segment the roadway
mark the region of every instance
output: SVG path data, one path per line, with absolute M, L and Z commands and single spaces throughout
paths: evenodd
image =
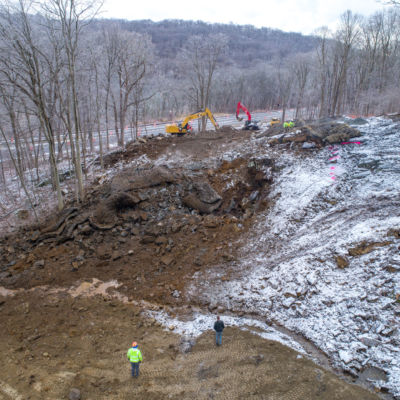
M 153 136 L 163 134 L 165 134 L 165 126 L 172 122 L 153 122 L 155 123 L 139 124 L 138 131 L 140 137 Z M 258 121 L 261 129 L 265 129 L 268 125 L 272 118 L 280 118 L 281 114 L 281 110 L 275 110 L 277 111 L 259 112 L 253 112 L 252 117 L 253 121 Z M 244 124 L 246 116 L 245 115 L 243 121 L 237 121 L 234 113 L 230 115 L 220 115 L 216 116 L 216 120 L 219 126 L 230 125 L 239 130 Z M 107 134 L 109 135 L 110 149 L 114 149 L 118 147 L 116 134 L 114 130 L 102 131 L 101 134 L 104 152 L 105 150 L 106 138 Z M 1 160 L 6 164 L 10 159 L 9 152 L 4 139 L 0 143 Z M 99 139 L 97 133 L 93 133 L 93 149 L 95 153 L 99 153 Z M 131 128 L 125 128 L 125 140 L 126 142 L 130 141 L 133 135 L 132 134 Z M 48 156 L 49 152 L 48 144 L 43 140 L 42 147 L 42 151 L 44 151 L 46 156 Z M 197 121 L 192 121 L 191 124 L 194 131 L 198 131 L 198 125 Z M 293 118 L 294 110 L 287 110 L 287 118 Z M 207 129 L 211 130 L 215 128 L 208 119 L 207 122 Z M 10 142 L 10 147 L 13 152 L 15 152 L 15 145 Z M 29 147 L 32 152 L 33 149 L 32 144 L 30 142 Z M 35 148 L 37 151 L 39 144 L 35 144 Z M 66 145 L 70 146 L 69 141 L 67 141 Z

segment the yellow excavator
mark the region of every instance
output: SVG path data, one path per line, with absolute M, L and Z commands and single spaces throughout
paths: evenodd
M 270 126 L 277 125 L 275 124 L 279 124 L 281 123 L 280 119 L 276 118 L 272 118 L 270 122 Z
M 178 136 L 182 136 L 192 131 L 192 127 L 188 122 L 194 119 L 198 119 L 204 116 L 207 116 L 217 131 L 219 127 L 213 115 L 209 109 L 206 107 L 204 111 L 199 111 L 188 116 L 179 124 L 174 124 L 166 125 L 166 132 L 172 134 L 177 134 Z

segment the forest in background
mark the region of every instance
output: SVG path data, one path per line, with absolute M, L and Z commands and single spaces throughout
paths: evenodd
M 0 158 L 0 186 L 2 197 L 0 213 L 7 214 L 14 195 L 9 189 L 9 182 L 16 177 L 31 209 L 35 212 L 37 186 L 47 176 L 56 195 L 58 208 L 64 208 L 64 195 L 60 182 L 60 169 L 67 159 L 74 182 L 76 202 L 85 199 L 84 185 L 87 155 L 93 153 L 93 136 L 98 138 L 101 167 L 103 154 L 110 149 L 109 136 L 100 133 L 113 130 L 118 138 L 118 145 L 123 148 L 126 143 L 126 131 L 129 126 L 132 134 L 129 140 L 135 140 L 139 123 L 154 120 L 171 120 L 208 106 L 213 112 L 233 112 L 237 101 L 243 102 L 250 110 L 279 108 L 295 108 L 296 117 L 313 118 L 339 115 L 346 113 L 367 115 L 393 112 L 399 109 L 400 54 L 400 14 L 396 4 L 370 16 L 361 16 L 346 10 L 335 33 L 323 27 L 310 37 L 266 28 L 173 20 L 159 22 L 106 20 L 98 19 L 101 3 L 69 0 L 46 0 L 40 3 L 23 0 L 12 2 L 2 0 L 0 4 L 0 141 L 8 153 L 7 159 Z
M 299 33 L 285 32 L 277 29 L 265 28 L 257 28 L 251 25 L 222 24 L 218 23 L 211 24 L 201 21 L 167 20 L 156 22 L 149 20 L 128 21 L 124 20 L 97 20 L 93 27 L 97 29 L 106 29 L 109 24 L 117 24 L 121 29 L 142 34 L 150 35 L 157 57 L 173 61 L 191 36 L 207 36 L 211 34 L 223 34 L 227 36 L 227 62 L 242 68 L 246 68 L 257 62 L 263 62 L 282 59 L 299 52 L 306 53 L 315 49 L 317 42 L 316 37 L 303 35 Z

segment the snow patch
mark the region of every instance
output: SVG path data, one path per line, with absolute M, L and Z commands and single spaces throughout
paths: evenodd
M 148 311 L 147 314 L 155 319 L 167 329 L 172 330 L 181 335 L 196 338 L 206 331 L 212 330 L 215 320 L 215 315 L 209 314 L 194 313 L 190 321 L 183 321 L 177 318 L 173 318 L 163 311 Z M 258 335 L 265 339 L 279 342 L 302 354 L 307 354 L 302 346 L 287 335 L 259 321 L 252 319 L 240 317 L 224 316 L 222 319 L 226 327 L 227 326 L 234 326 Z M 258 328 L 253 330 L 252 328 Z

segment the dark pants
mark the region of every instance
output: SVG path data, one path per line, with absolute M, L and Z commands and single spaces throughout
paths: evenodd
M 222 330 L 221 332 L 217 332 L 216 330 L 216 344 L 218 345 L 222 345 Z
M 139 375 L 139 362 L 136 363 L 132 362 L 131 363 L 132 373 L 132 377 L 138 377 Z

